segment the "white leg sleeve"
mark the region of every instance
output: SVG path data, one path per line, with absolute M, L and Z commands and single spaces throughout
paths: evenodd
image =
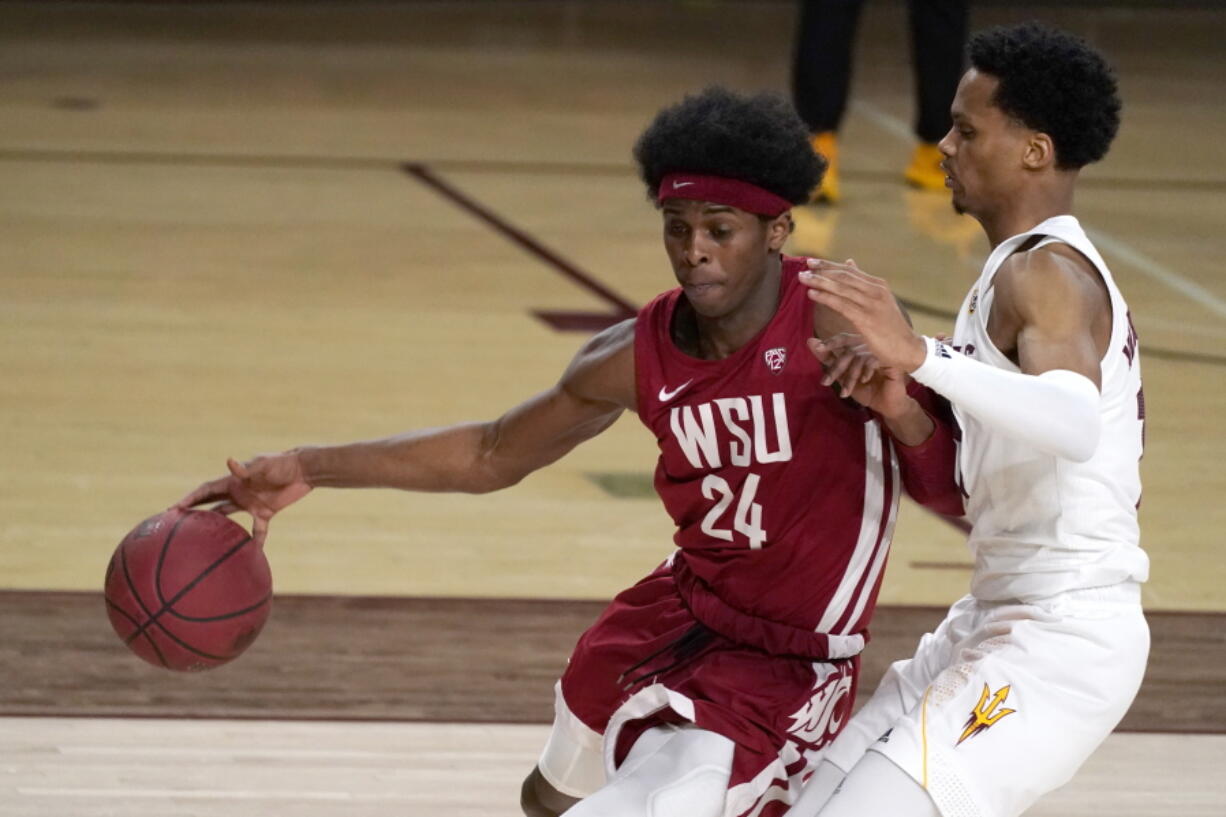
M 819 813 L 819 817 L 867 817 L 871 815 L 882 817 L 941 817 L 937 807 L 923 787 L 890 760 L 879 753 L 870 751 L 850 772 Z
M 690 726 L 653 728 L 638 739 L 620 769 L 605 786 L 570 809 L 566 817 L 720 817 L 723 813 L 734 750 L 732 741 L 716 733 Z
M 1068 370 L 1052 370 L 1036 376 L 1003 370 L 955 352 L 940 341 L 925 336 L 928 352 L 924 363 L 911 374 L 914 379 L 928 386 L 983 423 L 1007 435 L 1032 445 L 1041 452 L 1077 462 L 1087 461 L 1096 451 L 1101 431 L 1098 390 L 1087 377 Z

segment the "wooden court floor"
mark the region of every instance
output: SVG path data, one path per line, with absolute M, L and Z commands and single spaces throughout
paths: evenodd
M 169 677 L 128 692 L 122 719 L 96 720 L 116 682 L 117 640 L 56 641 L 56 633 L 93 632 L 103 619 L 98 589 L 112 547 L 131 526 L 221 470 L 225 457 L 490 417 L 553 382 L 592 326 L 627 313 L 672 284 L 653 213 L 634 174 L 629 147 L 657 108 L 709 83 L 786 90 L 794 6 L 791 2 L 165 3 L 0 3 L 0 602 L 5 655 L 0 700 L 0 719 L 0 814 L 268 813 L 276 799 L 175 796 L 167 790 L 198 785 L 143 772 L 150 747 L 189 743 L 225 763 L 266 763 L 233 750 L 235 742 L 373 757 L 389 799 L 297 802 L 295 813 L 435 813 L 425 805 L 467 796 L 457 814 L 514 813 L 509 796 L 541 737 L 535 714 L 520 726 L 372 724 L 367 725 L 148 720 Z M 1108 159 L 1085 173 L 1076 208 L 1121 283 L 1141 336 L 1148 413 L 1141 530 L 1154 566 L 1144 601 L 1179 624 L 1146 729 L 1210 735 L 1117 735 L 1075 794 L 1034 813 L 1075 814 L 1100 797 L 1118 814 L 1209 814 L 1226 799 L 1195 763 L 1226 760 L 1226 716 L 1212 702 L 1226 672 L 1219 622 L 1226 609 L 1226 561 L 1219 555 L 1226 494 L 1226 288 L 1219 274 L 1226 192 L 1223 10 L 1127 6 L 977 5 L 975 26 L 1038 17 L 1085 34 L 1117 62 L 1125 105 L 1123 129 Z M 466 606 L 525 602 L 572 613 L 635 581 L 670 550 L 670 524 L 649 489 L 654 443 L 633 417 L 508 492 L 482 497 L 320 491 L 275 522 L 268 546 L 277 588 L 304 623 L 353 599 L 441 600 L 432 613 L 447 632 L 464 632 Z M 910 147 L 910 73 L 902 6 L 878 0 L 866 7 L 842 155 L 846 201 L 836 209 L 801 208 L 791 252 L 848 257 L 892 281 L 924 332 L 943 331 L 987 251 L 976 224 L 951 213 L 944 195 L 909 192 L 899 181 Z M 898 614 L 900 654 L 930 615 L 964 592 L 970 568 L 959 531 L 909 505 L 901 516 L 881 603 Z M 412 648 L 375 626 L 347 631 L 341 617 L 315 647 L 331 679 L 360 666 L 414 666 Z M 271 636 L 233 668 L 210 677 L 198 707 L 293 686 Z M 424 794 L 418 752 L 441 734 L 490 770 L 490 788 L 441 782 Z M 524 712 L 547 712 L 557 632 L 513 686 Z M 343 717 L 344 680 L 319 691 L 298 688 L 316 718 Z M 429 688 L 404 693 L 409 716 L 380 704 L 370 717 L 433 721 Z M 480 677 L 499 672 L 480 640 L 450 657 Z M 481 721 L 482 698 L 449 687 L 456 719 Z M 63 789 L 80 764 L 79 788 L 109 789 L 92 800 L 29 791 Z M 308 763 L 267 786 L 290 791 Z M 182 687 L 173 714 L 193 717 Z M 144 787 L 120 809 L 114 792 Z M 1171 768 L 1146 766 L 1153 747 Z
M 548 731 L 547 726 L 498 724 L 260 723 L 237 721 L 109 721 L 65 719 L 0 719 L 0 793 L 12 779 L 21 778 L 0 801 L 0 817 L 67 815 L 74 817 L 259 817 L 288 813 L 301 817 L 380 817 L 445 814 L 460 817 L 505 817 L 516 813 L 519 786 Z M 1070 784 L 1033 807 L 1027 817 L 1084 817 L 1089 814 L 1135 817 L 1169 814 L 1185 817 L 1219 817 L 1226 794 L 1219 761 L 1226 748 L 1226 736 L 1114 734 Z

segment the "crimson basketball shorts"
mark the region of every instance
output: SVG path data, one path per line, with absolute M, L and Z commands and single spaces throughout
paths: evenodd
M 923 637 L 913 658 L 893 663 L 874 693 L 823 757 L 846 773 L 867 750 L 882 753 L 924 786 L 944 817 L 1016 817 L 1044 794 L 1064 785 L 1121 720 L 1139 689 L 1148 656 L 1149 632 L 1140 605 L 1140 585 L 1130 582 L 1110 587 L 1071 591 L 1031 603 L 981 601 L 969 596 L 956 603 L 935 631 Z
M 773 817 L 784 814 L 815 767 L 822 751 L 845 725 L 853 704 L 859 665 L 858 657 L 828 662 L 770 654 L 763 650 L 734 642 L 707 629 L 694 618 L 678 593 L 668 563 L 618 596 L 582 636 L 556 689 L 554 726 L 538 767 L 547 781 L 563 794 L 583 798 L 603 786 L 620 764 L 639 735 L 655 725 L 689 723 L 728 737 L 735 745 L 724 814 L 729 817 L 752 814 Z

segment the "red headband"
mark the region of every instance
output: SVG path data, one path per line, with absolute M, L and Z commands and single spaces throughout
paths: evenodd
M 725 177 L 685 173 L 668 173 L 659 184 L 658 200 L 661 204 L 667 199 L 678 198 L 710 202 L 734 207 L 749 212 L 774 218 L 792 208 L 792 204 L 776 194 L 748 182 Z

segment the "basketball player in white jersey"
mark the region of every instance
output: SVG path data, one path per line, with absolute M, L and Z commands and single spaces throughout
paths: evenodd
M 1071 214 L 1079 168 L 1104 156 L 1117 129 L 1120 104 L 1113 75 L 1101 56 L 1072 35 L 1033 24 L 980 32 L 969 44 L 970 66 L 952 103 L 953 127 L 940 144 L 954 207 L 978 219 L 994 249 L 959 312 L 952 343 L 917 335 L 907 324 L 885 282 L 848 264 L 813 262 L 802 276 L 812 299 L 846 316 L 861 334 L 812 343 L 830 381 L 856 371 L 871 357 L 894 376 L 903 371 L 950 399 L 960 424 L 959 479 L 964 491 L 975 565 L 969 595 L 954 604 L 940 627 L 922 638 L 913 657 L 893 665 L 870 700 L 829 749 L 792 813 L 796 817 L 1014 817 L 1044 794 L 1064 784 L 1124 716 L 1141 683 L 1150 642 L 1139 594 L 1149 568 L 1137 527 L 1144 412 L 1137 343 L 1125 302 L 1102 258 Z

